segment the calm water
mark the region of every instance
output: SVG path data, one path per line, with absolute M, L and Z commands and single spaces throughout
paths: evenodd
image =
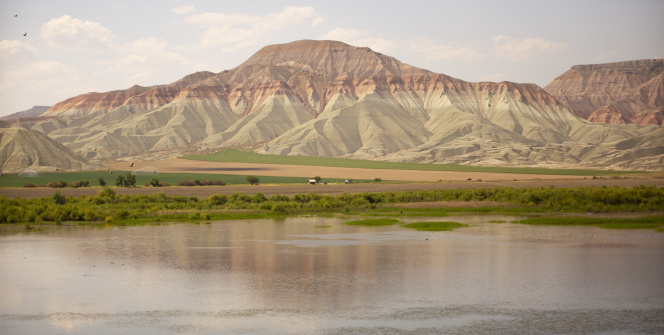
M 0 237 L 0 334 L 215 334 L 224 333 L 275 334 L 422 333 L 473 334 L 477 333 L 518 334 L 530 333 L 647 334 L 664 333 L 664 234 L 649 230 L 609 230 L 590 227 L 535 227 L 510 223 L 516 217 L 463 216 L 444 219 L 473 224 L 451 232 L 419 232 L 398 227 L 351 227 L 336 218 L 294 218 L 283 220 L 264 220 L 99 229 L 84 228 Z M 507 223 L 489 223 L 499 219 Z

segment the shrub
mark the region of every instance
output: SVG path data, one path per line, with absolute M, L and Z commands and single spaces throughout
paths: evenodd
M 54 188 L 58 188 L 60 187 L 58 182 L 49 182 L 47 185 L 47 187 Z
M 196 186 L 196 183 L 194 181 L 186 180 L 182 180 L 184 181 L 179 181 L 177 184 L 177 186 Z
M 214 180 L 213 182 L 212 180 L 212 185 L 225 186 L 226 184 L 224 180 Z
M 79 181 L 74 181 L 72 182 L 71 182 L 69 186 L 73 188 L 77 188 L 81 186 Z
M 252 185 L 258 185 L 260 180 L 259 179 L 258 177 L 249 175 L 251 176 L 249 176 L 246 177 L 247 182 L 248 182 Z
M 103 187 L 104 186 L 106 186 L 106 183 L 103 177 L 99 177 L 98 181 L 97 181 L 99 185 Z
M 114 199 L 116 194 L 114 190 L 112 188 L 108 187 L 104 187 L 102 190 L 97 193 L 97 196 L 100 197 L 105 197 L 109 198 Z
M 157 178 L 152 178 L 150 182 L 149 183 L 150 186 L 154 187 L 158 187 L 162 186 L 162 185 Z
M 323 179 L 319 176 L 316 176 L 312 179 L 316 180 L 316 183 L 318 183 Z
M 264 195 L 265 194 L 259 193 L 257 193 L 253 195 L 251 202 L 254 203 L 262 203 L 268 200 L 267 199 Z
M 53 197 L 52 197 L 55 203 L 59 205 L 64 205 L 66 201 L 66 198 L 59 192 L 61 191 L 56 191 L 53 195 Z
M 376 183 L 381 182 L 382 182 L 382 179 L 380 178 L 376 178 L 375 177 L 374 182 L 378 182 Z
M 38 186 L 32 183 L 28 182 L 29 183 L 25 183 L 22 187 L 27 188 L 33 188 Z
M 228 197 L 225 195 L 214 194 L 209 197 L 208 196 L 208 201 L 216 205 L 221 205 L 225 204 L 228 200 Z

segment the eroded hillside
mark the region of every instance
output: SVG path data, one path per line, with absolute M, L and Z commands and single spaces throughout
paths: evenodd
M 261 152 L 277 154 L 348 157 L 365 159 L 484 165 L 539 165 L 562 167 L 584 166 L 629 169 L 661 169 L 664 161 L 664 129 L 660 126 L 640 127 L 636 125 L 617 126 L 591 123 L 573 114 L 549 93 L 536 85 L 509 83 L 472 83 L 417 68 L 371 50 L 332 41 L 298 41 L 286 44 L 267 46 L 236 68 L 216 74 L 208 72 L 195 73 L 171 84 L 102 93 L 91 93 L 72 98 L 55 105 L 44 114 L 53 118 L 23 126 L 42 131 L 86 158 L 99 160 L 133 156 L 150 159 L 169 157 L 185 152 L 207 151 L 227 147 L 249 147 Z

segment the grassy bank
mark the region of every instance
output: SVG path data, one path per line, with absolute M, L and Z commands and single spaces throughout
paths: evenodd
M 487 172 L 502 173 L 533 174 L 558 175 L 596 176 L 637 174 L 641 172 L 627 171 L 616 171 L 569 169 L 524 168 L 508 167 L 483 167 L 447 164 L 433 164 L 358 160 L 328 157 L 292 156 L 259 154 L 251 151 L 243 151 L 235 149 L 226 149 L 215 153 L 199 155 L 189 155 L 178 158 L 183 159 L 216 162 L 233 162 L 248 163 L 294 165 L 320 166 L 352 168 L 409 170 L 438 171 Z
M 65 197 L 56 190 L 52 197 L 28 199 L 20 198 L 9 199 L 0 195 L 0 223 L 35 225 L 44 223 L 57 224 L 72 222 L 83 224 L 117 225 L 156 222 L 270 218 L 303 213 L 358 213 L 388 216 L 443 216 L 451 212 L 584 212 L 615 212 L 622 211 L 647 213 L 664 211 L 664 188 L 640 186 L 631 188 L 610 187 L 547 188 L 524 188 L 518 189 L 506 187 L 475 189 L 459 189 L 424 191 L 343 194 L 335 196 L 306 193 L 292 196 L 278 195 L 267 197 L 260 193 L 252 195 L 236 193 L 229 196 L 216 194 L 202 200 L 195 197 L 170 196 L 160 193 L 149 195 L 128 195 L 116 194 L 112 188 L 103 188 L 94 196 Z M 390 207 L 391 204 L 429 202 L 436 201 L 471 201 L 476 202 L 491 201 L 492 206 L 467 208 L 425 208 L 419 209 Z M 507 204 L 496 207 L 495 202 Z
M 415 229 L 421 231 L 450 231 L 454 229 L 463 227 L 467 227 L 469 225 L 455 222 L 415 222 L 413 223 L 404 224 L 403 227 Z

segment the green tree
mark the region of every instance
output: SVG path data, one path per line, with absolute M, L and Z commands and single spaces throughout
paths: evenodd
M 119 175 L 116 180 L 116 186 L 123 187 L 134 187 L 136 183 L 136 176 L 129 172 L 124 175 Z
M 251 176 L 249 176 L 246 177 L 247 182 L 248 182 L 252 185 L 258 185 L 260 180 L 259 179 L 258 177 L 249 175 Z
M 128 172 L 125 176 L 125 187 L 134 187 L 136 184 L 136 176 L 131 173 Z
M 103 177 L 99 177 L 98 182 L 99 185 L 103 187 L 104 186 L 106 186 L 106 183 Z
M 321 183 L 319 182 L 323 179 L 319 176 L 316 176 L 312 179 L 316 180 L 316 183 Z
M 115 181 L 116 186 L 120 187 L 124 187 L 125 183 L 125 176 L 123 175 L 119 175 L 116 179 L 116 183 Z
M 154 187 L 158 187 L 161 186 L 161 185 L 158 179 L 156 178 L 152 178 L 150 182 L 149 183 L 150 185 Z

